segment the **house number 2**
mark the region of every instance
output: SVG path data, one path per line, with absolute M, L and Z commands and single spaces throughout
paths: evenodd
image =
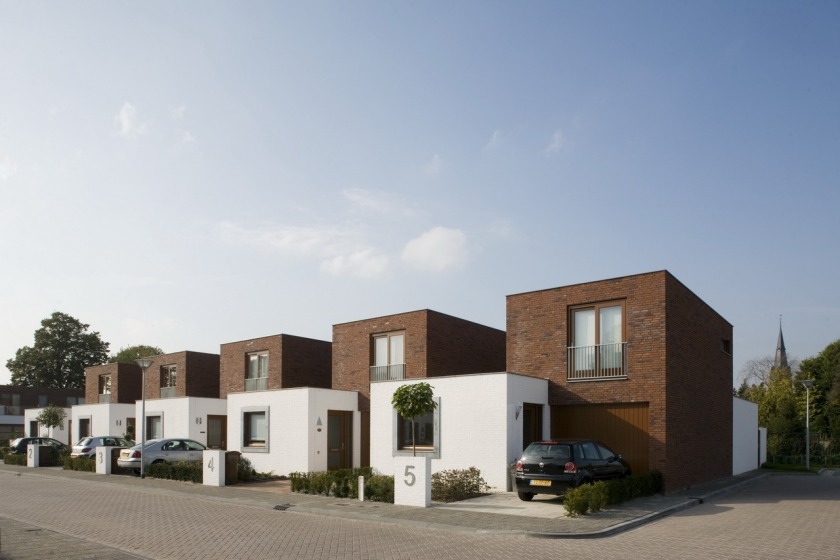
M 416 481 L 416 475 L 411 471 L 416 467 L 412 465 L 406 465 L 405 470 L 404 477 L 405 475 L 404 483 L 408 486 L 413 486 Z

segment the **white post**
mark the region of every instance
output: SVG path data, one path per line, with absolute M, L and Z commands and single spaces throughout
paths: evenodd
M 112 450 L 114 447 L 107 446 L 109 447 L 96 447 L 96 452 L 94 456 L 96 464 L 96 473 L 109 475 L 112 474 Z
M 203 453 L 203 484 L 211 486 L 225 486 L 225 471 L 226 467 L 225 454 L 225 450 L 205 450 Z
M 359 476 L 358 479 L 358 497 L 359 501 L 364 501 L 365 489 L 365 480 L 364 476 Z
M 40 467 L 40 460 L 39 445 L 28 444 L 26 454 L 27 452 L 27 467 Z
M 395 498 L 394 503 L 398 505 L 406 505 L 420 507 L 431 507 L 431 457 L 400 456 L 395 458 Z

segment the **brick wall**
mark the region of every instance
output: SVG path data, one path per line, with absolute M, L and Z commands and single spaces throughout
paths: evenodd
M 268 352 L 268 390 L 295 387 L 312 387 L 329 388 L 331 381 L 332 346 L 331 342 L 283 334 L 222 344 L 220 351 L 220 396 L 225 399 L 229 393 L 245 391 L 245 377 L 248 365 L 248 354 L 259 352 Z
M 6 385 L 0 385 L 0 394 L 13 394 L 20 395 L 20 406 L 23 408 L 35 408 L 39 407 L 39 399 L 42 395 L 47 397 L 47 404 L 63 407 L 67 407 L 67 397 L 81 398 L 86 397 L 86 392 L 82 389 L 65 389 L 34 387 L 25 387 Z
M 111 375 L 111 392 L 110 403 L 119 403 L 132 404 L 141 399 L 142 393 L 142 369 L 135 364 L 110 363 L 91 367 L 85 369 L 86 379 L 85 400 L 87 404 L 97 404 L 99 400 L 99 378 L 103 375 Z
M 503 371 L 505 364 L 505 332 L 430 310 L 420 310 L 342 324 L 333 325 L 333 348 L 332 385 L 334 389 L 358 391 L 360 396 L 359 408 L 363 411 L 369 411 L 371 353 L 372 349 L 371 335 L 400 331 L 405 331 L 405 377 L 409 379 L 473 373 Z

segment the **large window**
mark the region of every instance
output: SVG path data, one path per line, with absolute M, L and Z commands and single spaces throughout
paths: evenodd
M 268 386 L 268 360 L 269 356 L 267 352 L 248 354 L 248 359 L 245 383 L 245 391 L 256 391 L 267 390 Z
M 423 416 L 414 419 L 414 433 L 417 453 L 432 454 L 434 458 L 440 458 L 440 398 L 434 398 L 437 405 L 435 410 Z M 412 439 L 412 424 L 410 420 L 404 418 L 394 411 L 395 424 L 394 455 L 408 455 L 413 454 Z
M 161 366 L 161 393 L 160 391 L 161 398 L 172 398 L 176 396 L 177 376 L 177 366 L 172 365 Z
M 268 409 L 252 409 L 243 411 L 242 421 L 243 435 L 243 447 L 248 448 L 253 448 L 249 451 L 260 450 L 267 450 L 268 446 Z
M 370 372 L 371 381 L 396 380 L 405 379 L 405 332 L 395 332 L 372 336 L 372 356 Z
M 608 302 L 606 303 L 576 307 L 571 310 L 570 344 L 569 349 L 568 380 L 576 380 L 626 377 L 626 344 L 624 334 L 624 307 L 622 302 Z
M 163 432 L 162 415 L 157 415 L 153 416 L 147 416 L 146 421 L 146 439 L 159 439 L 163 437 Z

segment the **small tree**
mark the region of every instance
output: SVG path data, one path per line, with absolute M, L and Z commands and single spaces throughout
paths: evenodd
M 66 413 L 65 409 L 49 403 L 36 418 L 38 423 L 50 429 L 63 425 L 63 423 L 66 417 Z
M 137 359 L 152 356 L 157 356 L 164 353 L 162 349 L 156 346 L 142 345 L 134 345 L 136 346 L 121 347 L 120 350 L 109 358 L 109 363 L 119 363 L 134 364 Z
M 395 410 L 404 418 L 410 420 L 411 424 L 411 431 L 413 454 L 416 457 L 415 428 L 415 419 L 428 413 L 434 411 L 437 405 L 433 398 L 433 387 L 424 381 L 420 383 L 410 384 L 401 386 L 396 390 L 392 398 L 392 404 Z

